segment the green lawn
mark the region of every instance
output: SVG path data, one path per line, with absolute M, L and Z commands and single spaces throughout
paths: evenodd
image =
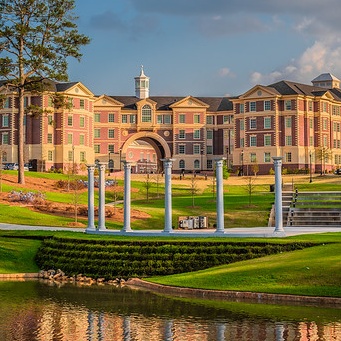
M 288 252 L 282 254 L 269 256 L 217 267 L 196 272 L 160 277 L 149 278 L 149 281 L 161 284 L 194 288 L 244 291 L 274 293 L 320 296 L 330 296 L 341 297 L 341 233 L 329 234 L 309 236 L 311 240 L 327 241 L 336 243 L 322 245 L 298 251 Z M 303 238 L 300 237 L 290 238 L 296 240 L 309 240 L 304 235 Z

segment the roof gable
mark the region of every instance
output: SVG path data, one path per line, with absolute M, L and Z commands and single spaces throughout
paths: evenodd
M 97 106 L 110 107 L 114 106 L 123 107 L 124 105 L 124 104 L 117 100 L 109 96 L 103 94 L 103 95 L 100 96 L 96 98 L 95 102 L 94 100 L 94 105 Z
M 170 108 L 193 108 L 207 108 L 210 106 L 197 98 L 190 96 L 188 96 L 170 105 Z
M 63 92 L 71 95 L 82 96 L 94 96 L 94 95 L 85 85 L 80 82 L 72 82 L 70 83 L 57 83 L 56 86 L 57 92 Z
M 239 97 L 239 99 L 243 99 L 252 98 L 252 99 L 259 98 L 264 98 L 276 96 L 281 94 L 275 89 L 271 87 L 259 85 L 257 85 L 252 88 Z

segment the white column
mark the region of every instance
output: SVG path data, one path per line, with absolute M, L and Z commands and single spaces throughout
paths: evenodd
M 163 232 L 169 233 L 172 232 L 172 198 L 171 181 L 171 177 L 172 171 L 171 173 L 172 165 L 174 159 L 166 158 L 168 159 L 162 159 L 161 162 L 162 160 L 164 164 L 165 186 L 165 215 L 164 228 Z
M 127 162 L 128 161 L 123 161 L 124 167 L 124 225 L 122 231 L 123 232 L 127 232 L 132 231 L 130 224 L 131 210 L 131 163 Z
M 105 173 L 106 163 L 104 162 L 100 162 L 98 163 L 99 173 L 99 197 L 98 218 L 98 229 L 101 230 L 106 230 L 105 223 Z
M 223 168 L 224 158 L 220 158 L 222 159 L 217 159 L 215 160 L 216 166 L 216 210 L 217 217 L 216 218 L 217 223 L 216 232 L 219 233 L 224 233 L 224 206 L 223 185 Z
M 91 165 L 87 165 L 88 171 L 88 225 L 86 229 L 88 231 L 92 231 L 96 230 L 94 222 L 94 174 L 95 166 L 96 165 L 92 164 Z
M 282 157 L 278 156 L 272 158 L 274 162 L 275 176 L 275 227 L 274 234 L 277 234 L 284 235 L 285 232 L 283 228 L 283 223 L 282 202 Z

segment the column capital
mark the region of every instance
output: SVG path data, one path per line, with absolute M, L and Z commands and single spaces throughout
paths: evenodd
M 278 162 L 282 161 L 283 157 L 281 156 L 273 156 L 272 158 L 274 162 L 274 163 L 278 163 Z

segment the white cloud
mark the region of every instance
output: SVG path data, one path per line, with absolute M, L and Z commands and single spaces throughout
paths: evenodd
M 279 69 L 267 74 L 263 74 L 257 71 L 253 72 L 250 76 L 250 84 L 262 84 L 266 85 L 281 80 L 286 80 L 297 81 L 303 83 L 310 84 L 310 81 L 321 73 L 328 72 L 335 74 L 337 77 L 341 77 L 341 47 L 334 43 L 328 42 L 316 41 L 313 45 L 307 48 L 298 58 L 282 68 Z
M 218 72 L 220 77 L 224 77 L 233 76 L 233 74 L 229 68 L 225 67 L 221 68 Z

